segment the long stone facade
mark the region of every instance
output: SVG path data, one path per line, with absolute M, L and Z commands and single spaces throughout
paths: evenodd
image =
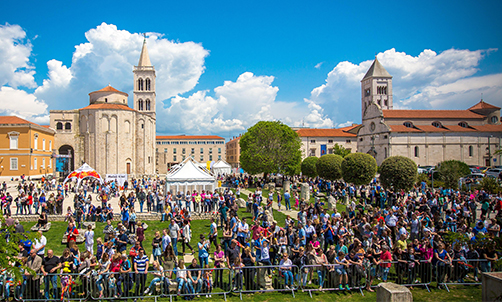
M 419 165 L 424 166 L 435 165 L 442 161 L 451 159 L 460 160 L 470 165 L 485 166 L 501 165 L 501 155 L 494 156 L 494 152 L 499 149 L 502 144 L 502 126 L 500 122 L 500 108 L 487 103 L 482 100 L 466 110 L 397 110 L 392 108 L 392 96 L 387 94 L 392 92 L 392 78 L 376 59 L 361 82 L 362 92 L 362 124 L 357 131 L 357 151 L 372 154 L 380 165 L 387 157 L 398 155 L 411 158 Z

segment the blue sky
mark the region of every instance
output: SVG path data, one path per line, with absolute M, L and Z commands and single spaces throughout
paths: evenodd
M 128 93 L 131 107 L 132 77 L 131 69 L 137 62 L 142 40 L 140 33 L 147 32 L 151 59 L 157 70 L 157 132 L 164 134 L 219 134 L 226 138 L 243 132 L 258 120 L 280 120 L 290 125 L 303 125 L 313 127 L 337 127 L 361 122 L 359 82 L 375 55 L 394 77 L 394 102 L 396 108 L 427 109 L 465 109 L 479 101 L 482 92 L 486 102 L 502 106 L 502 18 L 498 17 L 502 10 L 502 1 L 425 1 L 410 3 L 406 1 L 318 1 L 314 3 L 305 1 L 175 1 L 142 2 L 132 1 L 53 1 L 46 3 L 35 1 L 1 1 L 0 7 L 0 109 L 2 114 L 15 114 L 40 123 L 48 123 L 48 110 L 82 108 L 88 103 L 88 93 L 109 84 Z

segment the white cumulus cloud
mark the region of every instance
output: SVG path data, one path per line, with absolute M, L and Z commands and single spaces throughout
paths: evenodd
M 424 50 L 416 57 L 394 49 L 390 49 L 377 55 L 380 62 L 393 77 L 393 92 L 394 108 L 431 109 L 466 109 L 479 101 L 482 92 L 486 101 L 498 106 L 502 106 L 502 81 L 500 81 L 502 74 L 497 74 L 486 76 L 476 76 L 480 62 L 485 56 L 497 49 L 479 50 L 465 50 L 451 49 L 438 53 L 428 49 Z M 332 119 L 337 126 L 344 124 L 346 120 L 361 122 L 361 93 L 360 82 L 374 60 L 368 60 L 360 63 L 340 62 L 327 76 L 326 83 L 313 89 L 311 93 L 310 101 L 323 107 L 324 113 Z
M 39 124 L 49 124 L 48 105 L 44 102 L 39 100 L 32 94 L 30 94 L 22 90 L 12 88 L 10 87 L 4 86 L 0 88 L 0 115 L 15 115 Z
M 31 42 L 26 37 L 26 33 L 20 26 L 16 25 L 4 24 L 6 25 L 0 25 L 0 86 L 7 85 L 16 88 L 22 86 L 28 88 L 32 88 L 37 87 L 33 76 L 35 72 L 31 63 L 30 65 L 30 59 L 32 47 Z

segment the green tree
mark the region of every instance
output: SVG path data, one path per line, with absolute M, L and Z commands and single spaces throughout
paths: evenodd
M 439 179 L 444 182 L 444 186 L 447 188 L 456 189 L 458 188 L 458 184 L 459 178 L 463 177 L 471 173 L 468 165 L 463 162 L 456 160 L 448 160 L 442 162 L 438 165 Z
M 319 176 L 325 179 L 332 180 L 336 180 L 342 178 L 341 165 L 343 158 L 339 155 L 332 154 L 328 154 L 320 157 L 316 164 L 316 169 Z
M 397 191 L 400 190 L 410 190 L 416 182 L 418 172 L 417 171 L 417 166 L 414 161 L 406 157 L 400 156 L 391 156 L 384 160 L 379 168 L 380 176 L 380 182 L 384 188 L 392 188 Z
M 241 154 L 240 155 L 240 162 L 243 169 L 250 174 L 266 173 L 264 174 L 275 173 L 282 173 L 288 175 L 294 175 L 300 173 L 301 155 L 301 141 L 297 133 L 288 126 L 278 121 L 260 121 L 249 129 L 240 139 Z
M 481 180 L 479 188 L 491 194 L 496 194 L 500 192 L 501 190 L 501 188 L 496 179 L 497 178 L 491 177 L 485 177 Z
M 308 177 L 313 178 L 317 176 L 318 174 L 317 175 L 316 165 L 319 158 L 314 156 L 312 156 L 305 158 L 302 162 L 301 166 L 301 170 L 302 174 Z
M 336 143 L 333 148 L 333 154 L 339 155 L 343 157 L 344 157 L 350 154 L 351 152 L 351 150 L 349 150 L 342 146 L 337 143 Z
M 375 159 L 371 155 L 364 153 L 353 153 L 346 155 L 342 163 L 341 167 L 343 178 L 346 182 L 352 183 L 357 186 L 367 184 L 371 182 L 375 175 L 377 170 L 377 164 Z
M 35 239 L 39 237 L 38 233 L 16 233 L 13 225 L 9 226 L 5 223 L 5 219 L 0 210 L 0 218 L 1 226 L 0 233 L 2 234 L 0 237 L 0 267 L 6 270 L 3 274 L 8 274 L 14 277 L 17 281 L 21 281 L 23 272 L 26 271 L 34 273 L 31 269 L 29 269 L 24 265 L 22 263 L 17 256 L 19 252 L 19 244 L 21 240 L 34 242 Z

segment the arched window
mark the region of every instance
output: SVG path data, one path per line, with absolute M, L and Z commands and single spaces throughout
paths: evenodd
M 420 147 L 416 146 L 414 148 L 414 155 L 415 157 L 419 157 L 419 148 Z
M 404 122 L 403 125 L 408 128 L 413 128 L 414 127 L 413 123 L 409 122 Z
M 56 125 L 56 129 L 58 130 L 62 130 L 63 128 L 63 124 L 60 122 L 59 121 Z
M 138 79 L 138 90 L 141 91 L 142 91 L 144 87 L 143 86 L 143 79 Z
M 473 146 L 469 146 L 468 149 L 469 158 L 470 157 L 474 156 L 473 155 Z
M 34 150 L 37 150 L 38 148 L 38 134 L 35 134 L 34 137 Z
M 440 122 L 436 121 L 432 123 L 433 126 L 437 128 L 442 128 L 442 124 Z
M 66 122 L 65 125 L 65 130 L 71 130 L 71 123 L 70 122 Z
M 146 100 L 146 111 L 150 111 L 151 110 L 150 105 L 150 100 Z
M 459 122 L 458 124 L 459 126 L 464 128 L 468 128 L 469 126 L 467 122 Z
M 387 149 L 385 146 L 384 151 L 384 159 L 386 159 L 388 155 L 387 154 Z
M 151 82 L 149 78 L 147 78 L 145 82 L 146 87 L 146 91 L 150 91 L 151 89 Z
M 492 116 L 491 119 L 491 123 L 495 123 L 494 124 L 498 122 L 498 117 L 496 116 Z
M 142 111 L 143 109 L 143 100 L 140 99 L 138 102 L 138 110 Z

